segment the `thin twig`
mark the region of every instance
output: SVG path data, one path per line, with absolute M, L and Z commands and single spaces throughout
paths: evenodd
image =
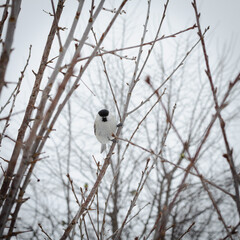
M 80 206 L 79 200 L 78 199 L 73 185 L 73 181 L 70 176 L 69 173 L 66 175 L 70 183 L 71 187 L 73 193 L 77 204 Z
M 52 239 L 48 234 L 43 228 L 41 224 L 39 222 L 38 225 L 43 233 L 47 236 L 49 240 L 53 240 Z
M 95 56 L 102 56 L 106 54 L 111 54 L 115 55 L 116 52 L 119 52 L 132 49 L 141 47 L 154 44 L 156 42 L 170 38 L 173 38 L 177 36 L 178 35 L 191 30 L 195 29 L 197 26 L 194 24 L 193 26 L 180 31 L 173 34 L 167 35 L 168 36 L 163 35 L 163 36 L 152 41 L 151 41 L 137 45 L 132 46 L 128 47 L 121 48 L 112 50 L 108 50 L 100 49 L 104 52 L 100 53 L 99 53 Z M 87 59 L 91 56 L 86 56 L 88 57 L 84 57 L 77 60 L 79 61 L 82 61 Z M 129 60 L 135 60 L 136 58 L 137 57 L 130 58 L 130 59 L 125 56 L 122 58 L 127 58 Z M 93 47 L 93 45 L 88 43 L 85 43 L 85 44 L 90 46 Z M 121 56 L 117 55 L 116 56 L 121 58 Z
M 112 87 L 112 86 L 107 70 L 106 66 L 106 62 L 104 61 L 103 56 L 101 56 L 101 60 L 104 68 L 104 70 L 103 70 L 106 76 L 109 87 L 114 101 L 118 114 L 120 121 L 121 123 L 121 116 L 120 111 L 116 98 L 114 91 Z M 93 31 L 93 27 L 92 30 L 96 44 L 97 44 L 97 41 L 95 32 Z M 101 52 L 101 50 L 98 51 Z
M 90 206 L 89 209 L 86 210 L 87 214 L 89 218 L 95 234 L 97 239 L 99 240 L 99 238 L 98 231 L 97 231 L 91 216 L 89 212 L 89 210 L 94 210 L 92 209 L 91 208 Z M 84 196 L 84 194 L 82 190 L 82 188 L 80 188 L 80 190 L 82 194 L 83 201 L 85 201 L 86 200 Z M 94 202 L 92 200 L 92 203 L 90 205 Z
M 168 80 L 172 78 L 172 77 L 183 64 L 190 54 L 200 42 L 200 40 L 198 40 L 186 54 L 177 66 L 170 74 L 161 84 L 157 89 L 156 87 L 156 92 L 157 92 L 165 85 Z M 149 101 L 155 94 L 155 92 L 154 92 L 147 98 L 145 99 L 147 100 L 142 101 L 139 105 L 132 110 L 127 113 L 129 115 L 136 111 L 137 110 Z M 205 34 L 207 31 L 206 29 L 206 31 Z
M 53 13 L 54 20 L 57 27 L 57 31 L 56 34 L 58 38 L 58 40 L 60 47 L 60 53 L 62 50 L 62 43 L 59 31 L 58 23 L 56 13 L 54 4 L 53 0 L 51 0 L 52 9 Z
M 138 199 L 139 195 L 141 192 L 146 181 L 146 179 L 145 175 L 147 175 L 148 166 L 150 159 L 148 159 L 147 158 L 146 163 L 144 170 L 142 172 L 140 180 L 138 184 L 138 186 L 134 196 L 129 207 L 126 215 L 124 219 L 120 228 L 120 229 L 117 230 L 116 235 L 114 238 L 116 240 L 120 239 L 121 234 L 123 230 L 123 229 L 127 223 L 128 217 L 129 217 L 131 213 L 133 208 L 135 207 L 137 199 Z
M 13 91 L 13 92 L 9 98 L 7 102 L 1 109 L 1 111 L 6 107 L 9 102 L 10 104 L 10 100 L 13 96 L 13 100 L 10 109 L 9 113 L 6 119 L 5 125 L 4 125 L 2 133 L 0 135 L 0 146 L 1 148 L 1 143 L 4 135 L 6 131 L 8 126 L 9 126 L 9 122 L 12 115 L 13 117 L 13 111 L 15 106 L 16 98 L 17 100 L 17 95 L 19 94 L 22 81 L 24 77 L 25 72 L 29 63 L 30 57 L 31 57 L 31 53 L 32 45 L 30 45 L 29 50 L 29 54 L 25 65 L 23 70 L 21 71 L 21 75 L 18 81 L 17 85 Z
M 102 48 L 100 48 L 100 50 L 96 55 L 96 57 L 103 56 L 106 54 L 111 54 L 115 56 L 120 58 L 120 60 L 124 59 L 132 61 L 136 60 L 136 59 L 135 55 L 134 57 L 128 57 L 126 54 L 125 56 L 117 54 L 115 51 L 116 50 L 109 51 L 105 50 L 102 46 Z M 79 62 L 85 60 L 89 58 L 89 57 L 90 56 L 81 58 L 78 60 Z M 84 44 L 93 48 L 95 48 L 95 45 L 88 43 L 86 43 Z
M 178 239 L 179 240 L 181 240 L 189 231 L 190 233 L 191 228 L 195 225 L 195 222 L 193 222 L 189 227 Z
M 239 218 L 240 216 L 240 199 L 239 188 L 238 177 L 235 165 L 233 158 L 233 150 L 230 146 L 225 128 L 225 123 L 223 118 L 221 114 L 221 108 L 218 102 L 217 95 L 217 90 L 214 85 L 211 71 L 209 61 L 209 57 L 207 53 L 205 41 L 204 36 L 202 33 L 200 22 L 200 15 L 197 8 L 196 0 L 193 0 L 192 4 L 194 9 L 197 23 L 198 30 L 198 34 L 200 38 L 201 43 L 206 66 L 206 71 L 205 71 L 209 81 L 215 106 L 216 114 L 217 112 L 217 117 L 219 120 L 221 130 L 225 145 L 226 150 L 227 152 L 225 156 L 228 161 L 229 165 L 232 175 L 235 191 L 236 197 L 236 204 L 238 212 Z

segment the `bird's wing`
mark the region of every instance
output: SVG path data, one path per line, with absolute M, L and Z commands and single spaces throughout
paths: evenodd
M 94 123 L 94 133 L 96 136 L 96 123 Z

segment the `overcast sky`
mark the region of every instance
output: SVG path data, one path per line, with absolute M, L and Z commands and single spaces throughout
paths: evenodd
M 8 70 L 8 77 L 14 78 L 16 73 L 18 77 L 20 71 L 23 67 L 27 58 L 29 45 L 33 44 L 32 52 L 31 65 L 30 70 L 33 69 L 37 70 L 38 66 L 52 19 L 50 16 L 43 11 L 52 12 L 51 7 L 50 0 L 23 0 L 22 5 L 22 9 L 19 18 L 14 44 L 15 49 L 11 57 L 11 61 L 13 61 Z M 240 55 L 240 29 L 239 25 L 240 21 L 240 0 L 199 0 L 197 1 L 201 15 L 202 30 L 210 25 L 210 30 L 206 39 L 209 43 L 208 50 L 212 51 L 210 61 L 214 61 L 213 56 L 218 54 L 231 44 L 232 48 L 232 57 L 230 61 L 236 62 Z M 167 34 L 179 31 L 195 23 L 195 17 L 192 5 L 190 0 L 170 0 L 169 6 L 167 12 L 167 22 L 164 26 L 162 34 Z M 128 16 L 133 16 L 131 24 L 132 28 L 140 24 L 135 20 L 139 18 L 145 19 L 147 5 L 145 0 L 138 1 L 134 0 L 130 0 L 125 7 Z M 156 24 L 155 29 L 162 13 L 163 1 L 156 0 L 152 0 L 152 5 L 150 15 L 152 16 L 149 26 Z M 62 27 L 71 23 L 72 19 L 73 10 L 77 5 L 77 0 L 67 0 L 65 4 L 66 5 L 61 23 Z M 126 45 L 126 47 L 134 43 L 129 40 L 132 39 L 137 43 L 140 39 L 135 35 L 142 30 L 136 28 Z M 110 8 L 113 6 L 117 7 L 121 1 L 107 0 L 104 7 Z M 88 8 L 84 8 L 82 22 L 89 15 Z M 108 22 L 103 23 L 102 26 L 105 28 Z M 90 1 L 85 1 L 86 5 Z M 32 79 L 32 75 L 29 75 L 30 79 Z M 151 28 L 149 31 L 151 36 Z M 56 48 L 56 56 L 58 50 Z
M 34 80 L 32 70 L 37 71 L 49 29 L 51 25 L 52 19 L 46 12 L 51 12 L 51 0 L 23 0 L 13 44 L 14 50 L 11 56 L 7 72 L 6 80 L 16 82 L 26 62 L 29 46 L 32 45 L 32 54 L 29 67 L 25 75 L 24 84 L 22 88 L 25 92 L 30 90 Z M 219 52 L 226 50 L 227 46 L 231 46 L 231 56 L 228 60 L 239 67 L 240 46 L 240 0 L 197 0 L 198 6 L 201 13 L 201 18 L 202 30 L 210 25 L 210 29 L 206 38 L 208 45 L 208 51 L 211 52 L 210 59 L 211 64 L 217 59 Z M 190 0 L 170 0 L 167 12 L 167 21 L 164 25 L 163 31 L 160 35 L 172 33 L 182 30 L 187 27 L 192 26 L 195 22 L 195 17 L 193 8 Z M 130 18 L 127 24 L 131 25 L 132 29 L 129 36 L 129 42 L 126 43 L 126 46 L 130 46 L 135 43 L 139 43 L 139 39 L 138 34 L 141 34 L 142 28 L 139 24 L 138 19 L 144 21 L 146 15 L 147 1 L 143 0 L 129 0 L 124 8 L 127 12 L 126 16 Z M 69 26 L 71 23 L 77 4 L 77 0 L 66 0 L 63 17 L 60 23 L 60 27 Z M 150 13 L 151 17 L 149 27 L 155 26 L 155 32 L 163 10 L 163 1 L 157 0 L 152 0 L 152 5 Z M 89 15 L 89 1 L 85 1 L 85 7 L 81 15 L 79 28 L 81 32 L 81 21 L 85 23 Z M 19 110 L 23 110 L 30 96 L 22 91 L 22 96 L 18 99 Z M 108 0 L 104 6 L 107 8 L 118 7 L 121 1 Z M 103 16 L 101 20 L 96 22 L 96 28 L 101 28 L 105 29 L 109 21 L 105 21 Z M 155 34 L 149 28 L 149 40 Z M 58 55 L 58 46 L 53 55 Z M 111 13 L 107 13 L 111 17 Z
M 33 67 L 36 67 L 46 40 L 46 34 L 48 33 L 52 18 L 42 11 L 51 12 L 51 7 L 50 0 L 22 0 L 22 9 L 20 14 L 14 41 L 14 48 L 15 48 L 10 60 L 15 62 L 8 68 L 8 77 L 11 78 L 22 68 L 25 62 L 29 46 L 32 43 L 33 47 L 32 61 Z M 240 0 L 199 0 L 197 1 L 201 15 L 201 21 L 203 30 L 206 26 L 210 26 L 211 30 L 209 34 L 211 37 L 211 42 L 220 50 L 227 44 L 231 44 L 234 46 L 233 57 L 238 58 L 240 50 L 240 29 L 239 25 L 240 21 Z M 194 12 L 190 0 L 170 0 L 167 14 L 169 27 L 171 28 L 169 32 L 181 30 L 181 29 L 194 23 Z M 125 7 L 131 14 L 135 14 L 140 17 L 145 11 L 147 5 L 145 0 L 138 1 L 134 0 L 130 0 Z M 62 23 L 70 24 L 72 17 L 72 8 L 76 8 L 76 0 L 67 0 L 64 18 L 62 19 Z M 152 4 L 151 13 L 153 17 L 153 21 L 152 24 L 154 24 L 154 18 L 157 18 L 162 12 L 162 1 L 156 0 L 152 0 Z M 119 1 L 107 0 L 105 7 L 118 6 Z M 88 12 L 85 8 L 84 16 L 87 16 Z

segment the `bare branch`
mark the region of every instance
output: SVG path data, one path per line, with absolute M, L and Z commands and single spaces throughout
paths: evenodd
M 2 51 L 0 59 L 0 94 L 1 94 L 3 86 L 5 86 L 5 75 L 6 71 L 10 56 L 13 39 L 17 22 L 21 6 L 21 0 L 17 1 L 13 1 L 12 4 L 10 17 L 8 22 L 8 26 L 6 36 L 4 41 L 4 45 Z M 5 21 L 4 18 L 6 18 L 7 13 L 5 10 L 5 16 L 3 16 L 3 22 Z
M 200 15 L 197 8 L 196 0 L 193 0 L 192 4 L 194 9 L 197 23 L 198 30 L 198 34 L 200 38 L 206 66 L 206 74 L 208 78 L 210 85 L 214 102 L 215 104 L 215 108 L 221 129 L 222 135 L 224 140 L 225 146 L 227 153 L 226 152 L 226 157 L 228 160 L 230 169 L 231 169 L 234 185 L 236 196 L 236 202 L 239 218 L 240 216 L 240 199 L 239 190 L 238 177 L 232 153 L 233 153 L 233 149 L 230 146 L 226 132 L 225 127 L 225 123 L 223 118 L 221 114 L 221 108 L 219 105 L 217 97 L 217 90 L 214 86 L 212 75 L 209 62 L 209 58 L 207 54 L 206 46 L 203 34 L 202 33 L 200 22 Z M 235 78 L 240 80 L 239 77 Z

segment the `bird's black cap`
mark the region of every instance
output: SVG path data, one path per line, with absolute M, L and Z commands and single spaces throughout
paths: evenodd
M 107 109 L 103 109 L 99 111 L 98 114 L 102 117 L 107 117 L 109 115 L 109 111 Z

